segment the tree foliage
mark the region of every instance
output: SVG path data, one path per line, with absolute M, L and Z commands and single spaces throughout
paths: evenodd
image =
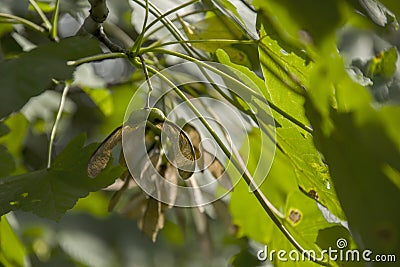
M 257 266 L 255 241 L 273 250 L 296 251 L 305 254 L 315 250 L 316 255 L 305 261 L 270 259 L 275 266 L 396 266 L 396 262 L 376 262 L 333 260 L 321 253 L 330 248 L 338 249 L 338 240 L 347 240 L 343 251 L 370 249 L 374 255 L 393 255 L 400 261 L 400 217 L 396 204 L 400 202 L 400 73 L 398 69 L 398 21 L 400 5 L 393 1 L 361 0 L 292 1 L 234 0 L 181 1 L 15 0 L 0 2 L 0 262 L 5 266 L 43 266 L 46 262 L 56 265 L 58 249 L 69 256 L 65 262 L 91 266 L 130 265 L 99 245 L 85 257 L 79 255 L 77 245 L 68 246 L 70 240 L 62 228 L 52 243 L 26 225 L 25 232 L 18 231 L 18 219 L 24 225 L 25 212 L 62 223 L 79 210 L 102 217 L 106 208 L 137 222 L 139 229 L 153 241 L 162 234 L 163 250 L 167 245 L 181 246 L 194 235 L 200 239 L 203 254 L 220 248 L 216 239 L 224 235 L 241 252 L 229 254 L 231 266 Z M 125 151 L 131 133 L 134 139 L 138 131 L 142 131 L 143 148 L 151 160 L 145 163 L 139 147 L 128 145 L 133 157 L 129 157 Z M 191 188 L 189 209 L 174 207 L 185 196 L 167 184 Z M 233 109 L 232 115 L 212 105 L 217 100 Z M 203 140 L 212 140 L 218 152 L 213 157 Z M 215 180 L 220 183 L 211 190 L 204 190 L 203 185 Z M 167 147 L 162 147 L 162 133 L 168 133 Z M 174 108 L 187 104 L 187 110 L 174 113 Z M 187 265 L 183 255 L 174 265 Z M 188 120 L 191 113 L 198 119 L 197 124 Z M 164 204 L 151 194 L 171 201 Z M 184 61 L 194 64 L 173 68 Z M 166 179 L 161 183 L 154 180 L 157 175 Z M 220 125 L 231 125 L 229 134 Z M 133 97 L 145 87 L 145 94 Z M 236 111 L 244 122 L 235 119 Z M 212 236 L 213 228 L 221 232 Z M 205 167 L 199 173 L 195 166 Z M 86 235 L 85 242 L 94 245 Z

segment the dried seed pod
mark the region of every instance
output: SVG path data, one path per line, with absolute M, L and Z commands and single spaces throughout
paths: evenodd
M 197 162 L 198 166 L 201 170 L 205 169 L 208 165 L 208 169 L 211 173 L 223 187 L 229 190 L 233 189 L 233 184 L 224 167 L 217 157 L 214 156 L 203 148 L 201 145 L 201 138 L 200 134 L 194 126 L 187 124 L 182 128 L 187 134 L 189 136 L 194 148 Z
M 142 217 L 139 222 L 139 228 L 154 242 L 155 242 L 159 231 L 164 227 L 165 218 L 164 215 L 165 208 L 165 204 L 162 203 L 150 197 L 147 201 L 147 205 L 146 206 Z
M 132 178 L 129 172 L 129 170 L 126 170 L 122 175 L 120 178 L 123 180 L 124 180 L 124 182 L 122 186 L 119 190 L 115 191 L 111 198 L 109 202 L 108 210 L 109 212 L 113 211 L 113 210 L 118 203 L 121 197 L 126 190 L 129 186 L 129 183 Z
M 93 154 L 88 162 L 88 166 L 87 170 L 89 178 L 94 178 L 98 176 L 101 171 L 106 167 L 111 157 L 111 150 L 121 141 L 122 137 L 122 125 L 113 131 L 100 145 Z
M 157 129 L 164 134 L 167 138 L 171 147 L 172 153 L 169 153 L 170 157 L 174 164 L 177 167 L 180 177 L 185 180 L 192 176 L 195 169 L 195 160 L 196 156 L 195 151 L 190 139 L 187 134 L 174 123 L 168 120 L 160 121 L 159 119 L 163 117 L 156 117 L 157 119 L 156 121 L 153 116 L 153 122 L 148 123 L 148 126 L 152 129 Z

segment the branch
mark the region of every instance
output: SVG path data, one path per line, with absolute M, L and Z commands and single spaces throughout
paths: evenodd
M 109 48 L 111 52 L 118 53 L 126 53 L 126 50 L 118 45 L 112 42 L 107 36 L 104 32 L 103 26 L 100 26 L 93 34 L 96 38 Z
M 107 37 L 104 31 L 102 24 L 107 18 L 109 11 L 108 6 L 107 8 L 106 0 L 88 0 L 92 8 L 89 11 L 89 16 L 85 20 L 83 24 L 77 33 L 77 35 L 91 34 L 94 36 L 105 45 L 109 48 L 111 52 L 124 53 L 126 52 L 125 49 L 114 43 Z

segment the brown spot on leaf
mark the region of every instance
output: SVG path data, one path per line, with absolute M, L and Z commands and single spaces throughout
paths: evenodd
M 300 211 L 295 209 L 291 209 L 289 214 L 288 218 L 292 224 L 297 224 L 301 219 L 302 215 Z

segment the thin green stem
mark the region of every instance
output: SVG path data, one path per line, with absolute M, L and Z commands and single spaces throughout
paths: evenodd
M 204 39 L 200 40 L 192 40 L 178 41 L 174 41 L 163 43 L 155 43 L 155 45 L 150 45 L 149 47 L 143 48 L 141 49 L 140 53 L 145 53 L 153 49 L 162 47 L 170 45 L 186 43 L 192 44 L 195 43 L 213 43 L 213 42 L 217 43 L 236 44 L 246 44 L 251 45 L 257 43 L 257 41 L 251 40 L 244 40 L 216 39 Z
M 124 53 L 116 52 L 118 53 L 108 53 L 91 56 L 79 59 L 80 60 L 71 61 L 67 61 L 67 65 L 70 66 L 77 66 L 86 63 L 94 62 L 108 59 L 123 58 L 128 58 L 128 56 Z
M 209 9 L 197 10 L 183 14 L 179 17 L 181 18 L 183 18 L 196 14 L 203 13 L 216 10 L 215 8 L 211 8 Z M 147 39 L 156 32 L 164 28 L 166 26 L 162 25 L 155 28 L 151 31 L 145 35 L 144 40 L 148 40 Z M 173 22 L 179 20 L 179 18 L 177 17 L 172 19 L 171 18 L 171 22 Z
M 145 16 L 141 32 L 140 33 L 136 40 L 135 44 L 134 45 L 136 46 L 135 55 L 138 55 L 139 51 L 142 46 L 143 40 L 144 35 L 146 31 L 146 29 L 149 13 L 149 1 L 147 0 L 145 2 Z
M 51 168 L 52 156 L 53 144 L 55 139 L 56 133 L 58 126 L 64 107 L 67 96 L 70 86 L 71 85 L 67 82 L 66 82 L 64 87 L 62 95 L 60 101 L 58 112 L 51 132 L 48 150 L 48 157 L 47 168 Z
M 38 5 L 35 0 L 29 0 L 30 3 L 35 10 L 38 14 L 42 20 L 47 30 L 50 30 L 52 27 L 52 25 L 44 13 Z
M 166 27 L 176 40 L 179 40 L 184 41 L 185 39 L 183 35 L 182 34 L 171 21 L 168 17 L 165 17 L 159 21 Z M 152 8 L 148 11 L 156 17 L 158 17 L 162 16 L 162 13 L 153 3 L 149 2 L 149 6 Z M 183 49 L 188 53 L 188 54 L 193 56 L 194 52 L 199 58 L 203 58 L 199 53 L 186 44 L 182 44 Z M 139 0 L 131 0 L 133 1 L 139 5 L 145 8 L 145 5 Z
M 161 20 L 169 15 L 174 13 L 179 10 L 197 2 L 201 0 L 193 0 L 188 2 L 187 2 L 174 8 L 170 10 L 158 17 L 147 26 L 146 25 L 145 31 L 149 30 L 151 27 Z
M 34 30 L 42 33 L 46 32 L 46 29 L 30 21 L 20 17 L 13 15 L 4 13 L 0 13 L 0 18 L 10 19 L 16 22 L 24 25 Z
M 189 107 L 193 111 L 215 140 L 224 153 L 231 161 L 237 170 L 242 173 L 242 177 L 249 186 L 254 190 L 253 192 L 259 202 L 277 227 L 282 232 L 292 245 L 302 253 L 309 256 L 312 261 L 328 267 L 329 263 L 320 260 L 316 258 L 303 248 L 291 234 L 288 229 L 284 226 L 280 220 L 284 219 L 284 215 L 279 212 L 257 186 L 253 178 L 247 169 L 236 149 L 232 155 L 231 151 L 226 146 L 207 121 L 202 115 L 200 111 L 196 108 L 186 96 L 172 81 L 152 67 L 147 67 L 149 71 L 156 74 L 169 85 L 172 87 L 175 92 Z
M 148 93 L 146 102 L 146 106 L 145 108 L 149 109 L 150 107 L 150 98 L 152 90 L 153 90 L 150 79 L 148 72 L 148 68 L 142 55 L 140 55 L 138 56 L 141 62 L 143 72 L 145 76 L 146 81 L 148 86 Z
M 50 38 L 57 41 L 58 39 L 58 25 L 57 27 L 59 16 L 59 12 L 60 0 L 56 0 L 55 8 L 53 12 L 51 23 L 51 25 Z
M 285 117 L 285 118 L 309 133 L 313 132 L 312 128 L 311 128 L 298 120 L 286 112 L 281 109 L 272 102 L 267 99 L 263 98 L 260 94 L 240 81 L 220 70 L 211 66 L 208 64 L 201 61 L 197 59 L 181 53 L 164 49 L 155 48 L 150 50 L 155 53 L 162 53 L 172 55 L 189 61 L 194 62 L 199 65 L 211 70 L 217 74 L 239 84 L 244 88 L 248 90 L 251 95 L 258 98 L 263 101 L 267 101 L 267 102 L 273 110 Z

